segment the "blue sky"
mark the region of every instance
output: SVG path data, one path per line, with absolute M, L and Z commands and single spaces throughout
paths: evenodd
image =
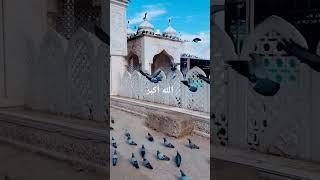
M 162 33 L 168 25 L 168 19 L 171 18 L 171 24 L 176 30 L 176 31 L 181 33 L 181 38 L 185 40 L 191 40 L 197 36 L 203 40 L 197 44 L 195 43 L 185 43 L 188 45 L 185 50 L 188 53 L 199 56 L 205 58 L 209 58 L 210 52 L 210 0 L 131 0 L 128 6 L 127 17 L 130 22 L 130 28 L 134 30 L 135 27 L 138 27 L 141 22 L 145 12 L 148 12 L 147 18 L 154 26 L 156 31 L 158 28 Z

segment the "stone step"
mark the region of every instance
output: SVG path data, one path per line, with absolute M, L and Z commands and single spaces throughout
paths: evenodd
M 109 130 L 106 129 L 106 124 L 102 123 L 66 118 L 25 110 L 21 108 L 10 109 L 0 110 L 0 140 L 6 142 L 27 148 L 30 150 L 45 154 L 56 158 L 82 164 L 89 167 L 102 170 L 107 169 L 109 155 L 107 151 L 109 148 L 109 141 L 108 134 Z
M 254 180 L 258 179 L 265 180 L 318 180 L 320 176 L 320 164 L 312 162 L 308 162 L 299 160 L 295 160 L 271 155 L 248 150 L 239 149 L 228 147 L 213 146 L 213 161 L 214 171 L 216 179 L 239 179 Z

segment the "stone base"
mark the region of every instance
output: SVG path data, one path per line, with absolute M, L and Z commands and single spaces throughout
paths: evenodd
M 74 163 L 79 163 L 85 166 L 91 167 L 98 170 L 108 169 L 108 163 L 109 155 L 107 151 L 109 148 L 109 140 L 106 129 L 101 122 L 80 121 L 76 119 L 69 119 L 36 112 L 28 111 L 19 108 L 0 110 L 0 141 L 7 142 L 34 151 L 51 156 L 58 159 L 70 161 Z
M 189 135 L 193 132 L 194 128 L 194 125 L 191 119 L 187 115 L 180 113 L 176 113 L 161 111 L 155 111 L 153 112 L 147 113 L 146 124 L 149 127 L 156 130 L 161 132 L 164 133 L 169 136 L 178 138 L 183 137 Z

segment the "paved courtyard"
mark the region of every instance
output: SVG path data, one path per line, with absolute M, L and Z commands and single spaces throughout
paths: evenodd
M 210 140 L 193 134 L 192 138 L 191 136 L 192 141 L 200 146 L 200 150 L 192 150 L 186 147 L 188 137 L 180 139 L 169 138 L 176 147 L 175 149 L 170 149 L 163 146 L 163 140 L 164 134 L 151 130 L 144 126 L 144 119 L 126 112 L 111 108 L 111 116 L 115 119 L 115 124 L 110 125 L 115 129 L 109 133 L 114 137 L 117 142 L 118 146 L 117 150 L 119 158 L 119 166 L 115 167 L 111 166 L 111 179 L 135 179 L 129 177 L 133 175 L 142 176 L 138 179 L 146 180 L 150 179 L 155 180 L 172 180 L 179 179 L 180 173 L 173 160 L 166 162 L 157 160 L 155 156 L 158 149 L 172 159 L 175 157 L 177 149 L 182 157 L 182 163 L 180 168 L 193 179 L 204 180 L 210 180 Z M 150 170 L 142 166 L 142 160 L 139 152 L 142 144 L 144 144 L 146 149 L 146 156 L 155 169 Z M 126 143 L 125 130 L 127 128 L 133 138 L 133 139 L 139 146 L 131 146 Z M 128 162 L 132 152 L 134 153 L 138 161 L 141 168 L 137 170 Z M 154 142 L 149 142 L 146 138 L 147 132 L 149 132 L 154 136 L 155 140 Z M 117 173 L 119 172 L 124 172 L 121 174 Z

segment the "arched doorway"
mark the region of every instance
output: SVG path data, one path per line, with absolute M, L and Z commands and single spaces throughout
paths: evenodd
M 139 71 L 140 67 L 140 64 L 139 59 L 137 55 L 132 53 L 132 54 L 128 56 L 128 63 L 127 68 L 128 72 L 132 73 L 134 70 Z
M 170 55 L 164 50 L 162 52 L 158 54 L 153 57 L 153 64 L 151 66 L 151 72 L 153 73 L 160 69 L 164 71 L 167 75 L 168 72 L 170 72 L 171 63 L 173 63 L 173 57 Z

